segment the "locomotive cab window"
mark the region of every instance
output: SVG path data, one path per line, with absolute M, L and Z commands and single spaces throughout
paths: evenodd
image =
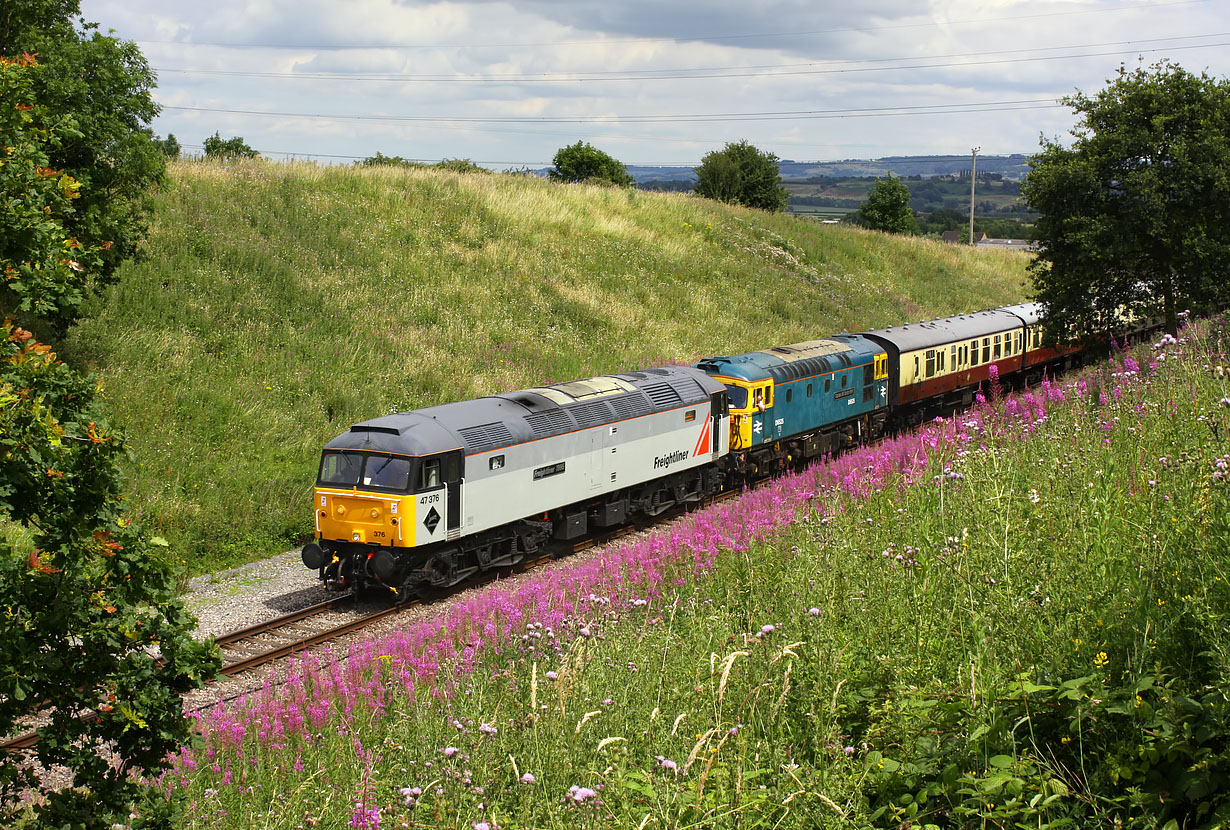
M 419 485 L 419 490 L 427 490 L 436 488 L 441 485 L 440 459 L 430 459 L 422 463 Z
M 737 410 L 746 409 L 748 401 L 748 390 L 743 387 L 728 385 L 726 387 L 728 394 L 730 407 Z
M 489 470 L 493 471 L 502 469 L 505 465 L 505 455 L 497 455 L 499 456 L 494 456 L 489 459 Z
M 362 480 L 364 485 L 375 488 L 393 490 L 404 492 L 408 489 L 410 478 L 411 462 L 406 458 L 391 456 L 379 456 L 373 455 L 367 457 L 365 462 Z
M 696 410 L 690 410 L 685 413 L 684 418 L 684 422 L 691 422 L 695 421 L 696 415 Z
M 359 484 L 363 456 L 356 453 L 324 452 L 319 475 L 319 483 L 352 486 Z

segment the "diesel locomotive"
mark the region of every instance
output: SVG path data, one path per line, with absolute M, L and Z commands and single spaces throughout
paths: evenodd
M 325 446 L 314 491 L 315 539 L 302 549 L 302 560 L 330 589 L 384 589 L 403 598 L 455 584 L 482 571 L 514 565 L 552 540 L 570 540 L 681 505 L 696 504 L 725 490 L 749 484 L 893 431 L 969 407 L 979 386 L 995 376 L 1005 384 L 1036 383 L 1046 371 L 1071 367 L 1082 359 L 1082 345 L 1044 345 L 1038 304 L 1021 305 L 804 342 L 738 355 L 707 358 L 695 365 L 653 368 L 540 387 L 394 414 L 356 424 Z M 1141 324 L 1129 335 L 1140 337 L 1148 326 Z

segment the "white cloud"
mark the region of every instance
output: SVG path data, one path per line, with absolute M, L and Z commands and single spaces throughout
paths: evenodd
M 191 145 L 220 129 L 266 151 L 362 156 L 381 152 L 419 158 L 466 157 L 485 162 L 543 165 L 563 143 L 586 139 L 629 163 L 696 163 L 707 150 L 744 138 L 783 157 L 802 159 L 964 153 L 975 144 L 992 153 L 1031 152 L 1040 134 L 1065 133 L 1072 115 L 1063 107 L 877 116 L 846 113 L 783 120 L 574 123 L 377 122 L 339 116 L 586 118 L 932 107 L 981 102 L 1050 100 L 1079 88 L 1092 91 L 1142 51 L 1148 64 L 1168 56 L 1191 69 L 1225 75 L 1230 66 L 1227 48 L 1191 49 L 1195 43 L 1230 43 L 1230 38 L 1194 40 L 1189 36 L 1222 31 L 1222 0 L 1110 2 L 1106 0 L 930 0 L 881 0 L 840 4 L 798 0 L 678 2 L 551 2 L 400 2 L 396 0 L 224 0 L 207 6 L 185 0 L 83 0 L 85 15 L 139 43 L 160 76 L 158 98 L 166 107 L 154 127 Z M 282 118 L 236 112 L 196 112 L 173 107 L 328 115 L 327 119 Z M 310 78 L 304 76 L 390 75 L 401 79 Z M 690 74 L 718 77 L 652 79 L 645 74 Z

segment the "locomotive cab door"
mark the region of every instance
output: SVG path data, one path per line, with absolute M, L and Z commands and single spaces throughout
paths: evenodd
M 459 535 L 462 509 L 461 499 L 464 465 L 464 451 L 459 449 L 432 456 L 423 457 L 420 461 L 418 485 L 416 489 L 416 535 L 419 546 Z

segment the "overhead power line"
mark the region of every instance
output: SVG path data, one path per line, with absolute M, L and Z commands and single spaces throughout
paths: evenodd
M 675 115 L 581 116 L 417 116 L 357 114 L 278 112 L 169 105 L 163 105 L 164 110 L 252 115 L 270 117 L 405 123 L 569 123 L 592 124 L 695 123 L 711 122 L 801 120 L 860 117 L 880 117 L 898 115 L 950 115 L 955 114 L 1053 108 L 1061 106 L 1057 98 L 1010 101 L 825 110 Z
M 1209 0 L 1179 0 L 1178 2 L 1146 3 L 1102 8 L 985 18 L 971 18 L 878 26 L 833 28 L 815 30 L 711 35 L 687 34 L 641 38 L 579 40 L 529 43 L 515 42 L 477 44 L 467 43 L 407 44 L 394 43 L 358 45 L 212 42 L 206 41 L 198 42 L 139 39 L 138 43 L 184 46 L 201 46 L 240 49 L 258 48 L 335 50 L 358 49 L 448 49 L 531 48 L 535 49 L 584 45 L 616 45 L 692 41 L 734 41 L 847 33 L 855 33 L 1014 21 L 1133 11 L 1155 8 L 1169 8 L 1203 4 Z
M 969 53 L 891 58 L 812 61 L 804 63 L 662 69 L 524 73 L 490 73 L 484 74 L 288 72 L 273 72 L 179 68 L 158 68 L 156 72 L 183 74 L 301 80 L 313 80 L 444 83 L 489 83 L 502 82 L 567 83 L 583 81 L 620 81 L 677 80 L 780 76 L 926 68 L 947 68 L 996 63 L 1067 59 L 1139 51 L 1137 47 L 1147 44 L 1168 43 L 1173 48 L 1202 48 L 1227 44 L 1183 44 L 1178 41 L 1230 37 L 1230 31 L 1210 34 L 1128 40 L 1102 43 Z M 991 61 L 883 66 L 908 61 L 929 61 L 1014 55 L 1075 49 L 1096 49 L 1126 46 L 1134 48 L 1109 52 L 1054 55 L 1038 55 L 1016 59 L 1004 57 Z

